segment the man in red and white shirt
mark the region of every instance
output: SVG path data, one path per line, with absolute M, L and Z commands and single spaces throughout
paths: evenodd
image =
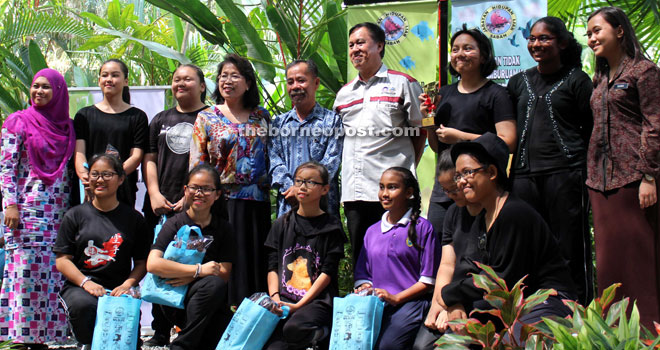
M 421 86 L 415 79 L 404 73 L 388 69 L 382 62 L 385 51 L 385 33 L 377 24 L 366 22 L 353 26 L 349 32 L 349 54 L 352 64 L 360 74 L 338 92 L 333 108 L 341 116 L 344 128 L 344 147 L 342 157 L 341 179 L 342 183 L 341 198 L 344 208 L 353 249 L 353 261 L 357 259 L 363 244 L 363 238 L 367 228 L 381 219 L 383 210 L 378 200 L 379 181 L 382 174 L 389 167 L 398 166 L 408 168 L 414 173 L 417 162 L 421 156 L 425 141 L 421 126 L 420 104 L 417 98 L 422 92 Z

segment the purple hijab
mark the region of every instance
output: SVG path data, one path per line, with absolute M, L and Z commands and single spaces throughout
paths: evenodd
M 41 70 L 35 74 L 32 84 L 39 77 L 45 77 L 51 85 L 53 96 L 46 106 L 36 107 L 31 99 L 31 106 L 25 110 L 18 111 L 8 116 L 2 126 L 12 132 L 22 135 L 28 154 L 28 158 L 33 170 L 45 185 L 51 185 L 60 177 L 75 149 L 75 135 L 72 122 L 69 116 L 69 99 L 67 85 L 62 75 L 55 70 L 47 68 Z

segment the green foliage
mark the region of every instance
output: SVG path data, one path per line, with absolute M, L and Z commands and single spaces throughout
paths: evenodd
M 504 280 L 498 277 L 491 267 L 477 263 L 483 271 L 481 274 L 473 274 L 474 285 L 486 291 L 484 298 L 493 308 L 488 310 L 474 310 L 473 312 L 484 313 L 497 317 L 504 326 L 499 331 L 491 321 L 484 324 L 475 319 L 450 321 L 451 324 L 460 328 L 456 334 L 445 334 L 435 344 L 440 349 L 469 349 L 469 345 L 478 345 L 485 349 L 530 350 L 541 350 L 545 349 L 566 350 L 615 349 L 619 350 L 654 349 L 660 347 L 660 324 L 655 324 L 656 335 L 641 327 L 638 309 L 634 303 L 631 311 L 628 315 L 629 299 L 625 298 L 613 303 L 617 289 L 621 284 L 615 284 L 606 289 L 600 297 L 595 299 L 586 308 L 573 301 L 567 300 L 563 302 L 573 311 L 572 315 L 565 318 L 556 317 L 544 318 L 542 322 L 530 325 L 520 323 L 520 318 L 528 313 L 536 306 L 542 303 L 551 295 L 556 295 L 555 290 L 541 290 L 523 299 L 524 277 L 509 290 Z M 514 337 L 513 329 L 520 324 L 520 334 Z

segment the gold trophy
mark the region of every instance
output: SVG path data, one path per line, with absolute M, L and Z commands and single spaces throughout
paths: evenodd
M 435 102 L 438 95 L 438 82 L 433 82 L 426 84 L 422 83 L 423 89 L 428 96 L 426 100 L 422 103 L 427 106 L 427 117 L 422 118 L 422 127 L 435 129 L 437 127 L 435 123 L 435 111 L 436 107 Z

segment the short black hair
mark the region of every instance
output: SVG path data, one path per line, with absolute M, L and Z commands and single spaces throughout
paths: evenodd
M 109 163 L 113 169 L 117 174 L 119 178 L 125 177 L 126 175 L 123 165 L 122 161 L 118 157 L 113 154 L 107 153 L 100 153 L 92 156 L 91 160 L 89 162 L 89 169 L 91 169 L 94 164 L 99 161 L 103 160 Z
M 372 40 L 378 43 L 382 43 L 382 49 L 380 52 L 380 57 L 384 59 L 385 51 L 385 33 L 383 29 L 378 25 L 374 23 L 370 22 L 363 22 L 353 26 L 349 31 L 349 37 L 356 30 L 360 28 L 366 28 L 369 32 L 370 36 Z
M 220 178 L 219 173 L 216 168 L 211 165 L 207 163 L 200 163 L 191 169 L 188 174 L 186 178 L 185 184 L 187 185 L 192 177 L 196 174 L 200 172 L 206 172 L 212 177 L 216 190 L 221 190 L 221 182 Z
M 447 148 L 440 153 L 438 157 L 437 164 L 436 169 L 437 167 L 437 174 L 440 174 L 444 172 L 450 171 L 453 173 L 455 170 L 455 165 L 452 159 L 451 154 L 451 149 Z
M 304 60 L 300 59 L 296 59 L 288 64 L 287 65 L 285 69 L 285 78 L 288 73 L 288 70 L 293 67 L 299 64 L 307 64 L 307 73 L 309 73 L 315 78 L 319 77 L 318 76 L 318 68 L 315 62 L 311 59 Z
M 461 29 L 453 34 L 450 41 L 450 47 L 453 47 L 453 43 L 457 37 L 463 34 L 470 35 L 477 43 L 479 50 L 484 62 L 481 64 L 480 71 L 482 77 L 487 78 L 497 67 L 497 63 L 494 56 L 493 47 L 490 39 L 484 35 L 481 31 L 475 28 L 468 29 L 466 24 L 464 23 Z M 450 73 L 455 76 L 460 76 L 460 74 L 452 67 L 450 62 L 449 68 Z
M 243 96 L 243 106 L 248 109 L 252 110 L 259 106 L 260 98 L 257 86 L 255 72 L 250 62 L 246 59 L 236 54 L 232 53 L 225 56 L 224 60 L 218 65 L 216 77 L 215 76 L 216 87 L 211 97 L 218 105 L 224 103 L 224 99 L 221 95 L 218 80 L 223 68 L 227 64 L 233 64 L 244 78 L 245 78 L 248 86 L 248 89 Z

